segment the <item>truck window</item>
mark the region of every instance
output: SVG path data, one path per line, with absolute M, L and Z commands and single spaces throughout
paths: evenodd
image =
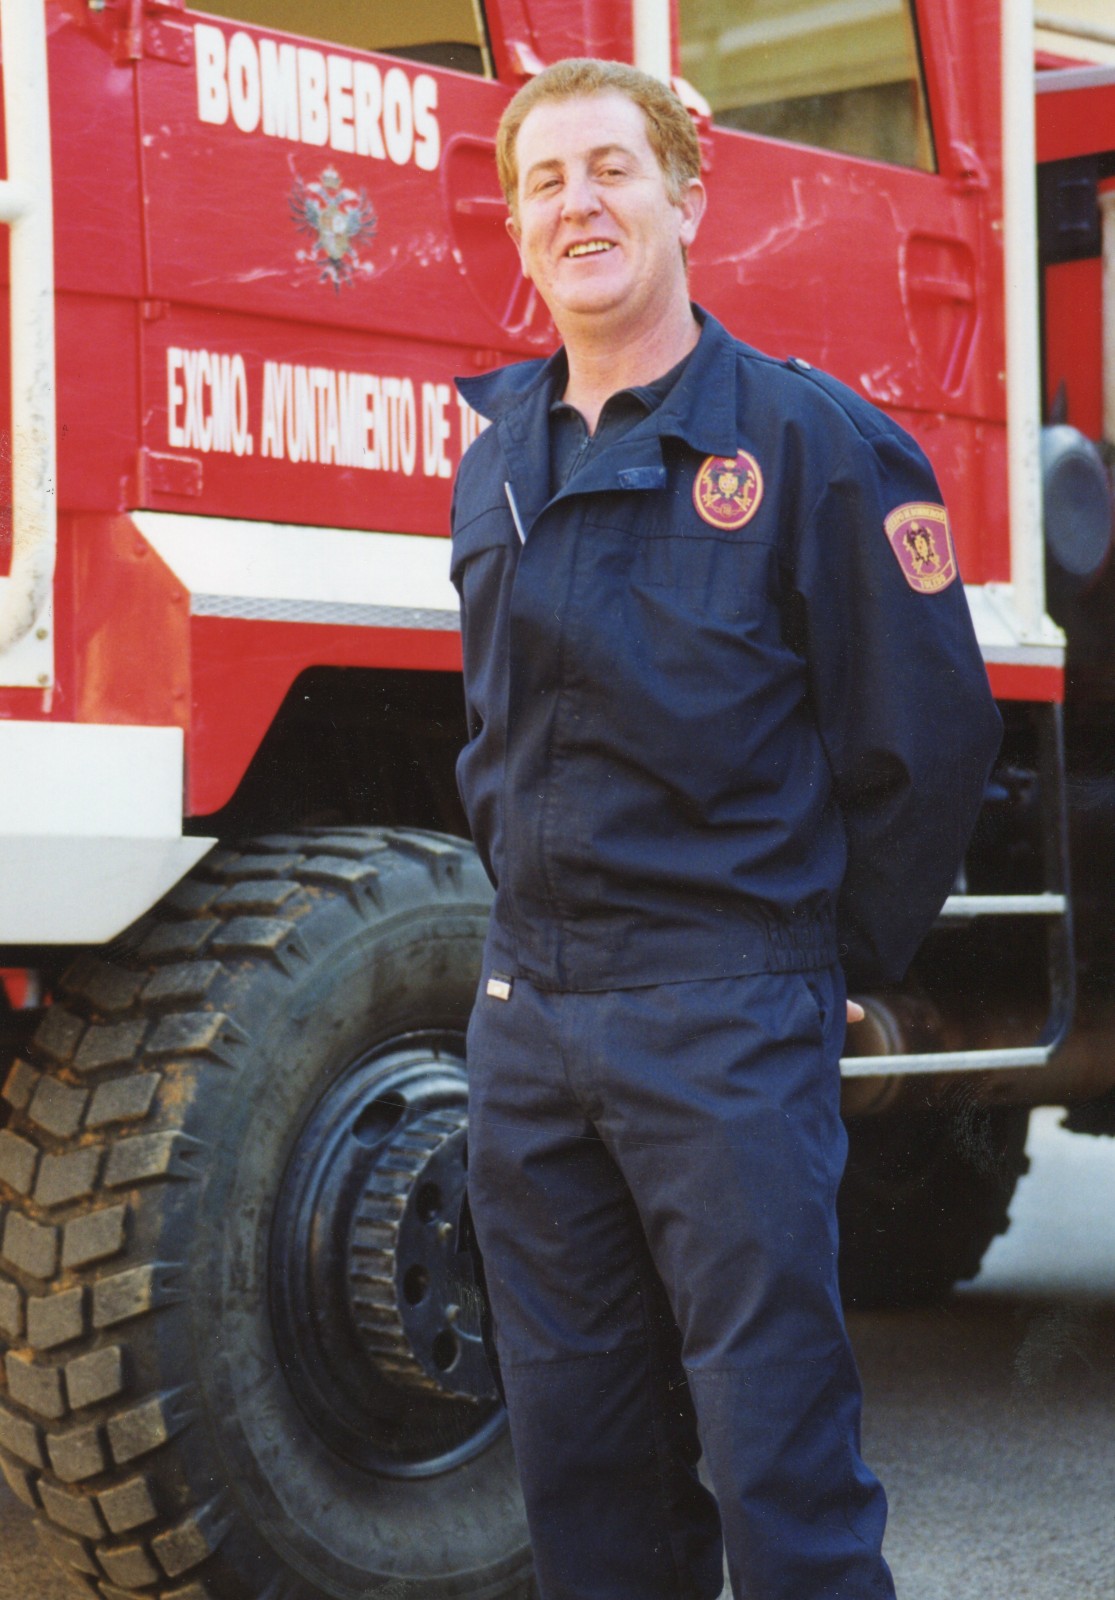
M 312 7 L 303 0 L 203 0 L 195 9 L 213 16 L 303 36 L 356 49 L 390 54 L 432 66 L 492 77 L 492 73 L 481 0 L 388 0 L 314 0 Z
M 935 163 L 910 0 L 679 0 L 681 72 L 709 101 L 716 124 L 854 155 L 933 171 Z

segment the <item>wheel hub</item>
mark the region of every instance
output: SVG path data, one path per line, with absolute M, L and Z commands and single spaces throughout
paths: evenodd
M 484 1448 L 506 1424 L 482 1349 L 478 1299 L 468 1263 L 456 1250 L 456 1221 L 465 1184 L 465 1078 L 457 1041 L 414 1038 L 388 1046 L 353 1064 L 325 1093 L 294 1144 L 277 1197 L 271 1231 L 271 1311 L 277 1354 L 288 1385 L 315 1430 L 332 1449 L 370 1470 L 405 1476 L 440 1472 Z
M 480 1340 L 478 1303 L 472 1287 L 462 1281 L 457 1258 L 455 1221 L 463 1194 L 466 1116 L 461 1108 L 438 1110 L 400 1128 L 379 1159 L 355 1212 L 349 1247 L 349 1294 L 353 1317 L 364 1346 L 381 1371 L 402 1387 L 429 1393 L 447 1392 L 474 1400 L 491 1397 L 493 1387 Z

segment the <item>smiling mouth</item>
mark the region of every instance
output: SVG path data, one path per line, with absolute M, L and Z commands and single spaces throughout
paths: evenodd
M 611 242 L 602 240 L 594 240 L 572 245 L 566 252 L 566 256 L 572 258 L 608 252 L 615 247 Z

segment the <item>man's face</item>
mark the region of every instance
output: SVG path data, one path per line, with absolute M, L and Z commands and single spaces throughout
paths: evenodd
M 652 326 L 686 282 L 682 251 L 695 237 L 704 202 L 703 186 L 694 180 L 680 204 L 671 201 L 662 170 L 648 139 L 644 114 L 625 94 L 610 91 L 573 99 L 542 102 L 529 112 L 517 134 L 518 216 L 507 221 L 509 231 L 519 250 L 523 272 L 536 285 L 561 331 L 583 320 Z

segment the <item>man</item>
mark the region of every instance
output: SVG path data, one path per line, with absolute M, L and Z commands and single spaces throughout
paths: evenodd
M 688 301 L 685 260 L 706 204 L 693 125 L 668 88 L 616 63 L 565 62 L 544 71 L 510 103 L 496 147 L 513 240 L 564 341 L 556 356 L 460 382 L 464 397 L 492 423 L 462 462 L 454 499 L 453 577 L 460 591 L 470 740 L 458 763 L 461 795 L 496 894 L 478 1002 L 470 1026 L 470 1205 L 486 1273 L 501 1372 L 544 1600 L 709 1600 L 721 1590 L 721 1529 L 735 1594 L 754 1600 L 878 1600 L 895 1592 L 881 1550 L 886 1501 L 859 1454 L 859 1389 L 837 1295 L 834 1200 L 847 1146 L 837 1111 L 846 985 L 899 977 L 953 882 L 998 742 L 998 726 L 956 570 L 946 514 L 925 457 L 900 429 L 832 379 L 747 349 Z M 699 1430 L 716 1501 L 696 1478 Z

